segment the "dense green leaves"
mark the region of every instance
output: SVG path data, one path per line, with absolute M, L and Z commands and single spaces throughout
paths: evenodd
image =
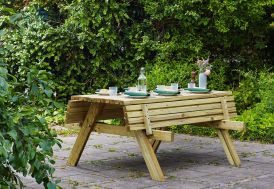
M 46 107 L 50 108 L 51 104 L 49 99 L 48 101 L 45 92 L 51 90 L 45 85 L 41 86 L 41 83 L 45 83 L 45 76 L 41 77 L 35 70 L 28 70 L 29 77 L 32 77 L 32 80 L 28 82 L 24 82 L 14 81 L 15 77 L 11 81 L 9 78 L 6 69 L 2 66 L 0 66 L 1 93 L 0 98 L 0 163 L 0 187 L 16 188 L 15 185 L 21 184 L 16 172 L 22 173 L 25 177 L 28 174 L 32 175 L 36 180 L 39 183 L 43 182 L 45 186 L 46 186 L 54 170 L 48 162 L 55 163 L 50 159 L 53 155 L 52 147 L 56 144 L 60 145 L 60 141 L 56 140 L 56 134 L 49 129 L 46 122 L 43 118 L 44 114 L 42 110 Z M 36 76 L 32 74 L 36 72 Z
M 92 92 L 96 89 L 106 87 L 110 85 L 117 85 L 122 88 L 135 82 L 140 66 L 148 65 L 148 72 L 164 64 L 169 64 L 176 67 L 185 64 L 191 68 L 198 57 L 210 57 L 210 61 L 225 65 L 224 67 L 214 67 L 213 71 L 224 74 L 223 84 L 237 87 L 238 77 L 233 70 L 240 69 L 258 68 L 269 65 L 273 59 L 271 48 L 271 34 L 268 28 L 270 20 L 268 6 L 271 6 L 271 1 L 233 1 L 229 0 L 223 1 L 216 0 L 204 1 L 199 0 L 173 1 L 157 1 L 151 0 L 129 1 L 102 1 L 83 0 L 79 1 L 44 2 L 37 1 L 23 11 L 15 29 L 3 37 L 5 48 L 5 61 L 11 66 L 12 74 L 19 74 L 22 79 L 26 76 L 24 67 L 37 67 L 51 72 L 58 98 L 68 97 L 73 94 L 86 93 Z M 187 81 L 178 78 L 182 83 Z
M 14 55 L 19 52 L 14 48 L 13 44 L 6 44 L 7 36 L 13 31 L 14 27 L 18 27 L 17 20 L 21 18 L 22 14 L 18 13 L 12 8 L 1 9 L 1 11 L 5 10 L 5 16 L 1 16 L 1 21 L 7 21 L 2 23 L 1 27 L 5 29 L 1 31 L 0 42 L 0 163 L 0 188 L 13 188 L 24 187 L 18 175 L 22 174 L 23 176 L 30 175 L 35 178 L 38 183 L 43 183 L 45 187 L 52 188 L 57 185 L 50 181 L 54 169 L 52 166 L 53 146 L 56 144 L 60 145 L 60 141 L 56 138 L 56 134 L 49 129 L 47 124 L 43 117 L 45 116 L 45 108 L 54 109 L 54 105 L 51 99 L 52 95 L 51 83 L 49 79 L 49 74 L 47 71 L 22 63 L 23 59 L 16 64 L 12 62 L 20 59 L 12 59 L 11 62 L 7 61 L 5 54 L 8 51 Z M 18 74 L 12 72 L 16 69 Z
M 235 93 L 237 101 L 240 101 L 239 105 L 243 105 L 247 107 L 237 119 L 246 123 L 247 127 L 246 131 L 240 135 L 237 133 L 234 134 L 241 139 L 255 140 L 266 141 L 264 142 L 274 143 L 274 74 L 272 73 L 262 72 L 258 73 L 252 72 L 244 74 L 245 78 L 240 84 L 239 90 Z M 246 81 L 250 81 L 250 84 L 248 86 Z

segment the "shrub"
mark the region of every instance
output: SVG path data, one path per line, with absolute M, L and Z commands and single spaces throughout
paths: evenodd
M 270 18 L 265 16 L 270 10 L 266 7 L 271 5 L 271 1 L 210 1 L 190 0 L 182 1 L 178 0 L 161 2 L 152 0 L 126 1 L 93 1 L 89 0 L 77 1 L 46 1 L 36 0 L 21 12 L 21 18 L 15 27 L 2 38 L 5 46 L 5 60 L 11 68 L 13 74 L 17 73 L 20 77 L 25 78 L 25 73 L 19 69 L 21 65 L 28 66 L 32 65 L 51 72 L 58 98 L 65 98 L 75 94 L 92 92 L 96 89 L 114 85 L 122 87 L 130 85 L 136 81 L 140 67 L 147 65 L 150 69 L 155 63 L 155 69 L 160 66 L 172 69 L 188 70 L 191 65 L 176 65 L 180 64 L 192 64 L 198 58 L 210 56 L 212 62 L 218 62 L 224 66 L 214 67 L 215 75 L 211 79 L 210 88 L 227 89 L 226 84 L 237 84 L 238 77 L 233 77 L 227 70 L 254 68 L 259 68 L 266 64 L 271 65 L 273 54 L 271 42 L 273 34 L 267 29 Z M 189 81 L 188 76 L 182 76 L 181 74 L 174 77 Z
M 20 74 L 11 75 L 13 66 L 8 66 L 5 63 L 6 60 L 2 58 L 4 50 L 1 39 L 0 42 L 0 174 L 0 188 L 10 188 L 14 189 L 20 187 L 22 189 L 23 185 L 18 174 L 22 174 L 23 176 L 30 175 L 39 183 L 43 183 L 45 188 L 54 189 L 56 186 L 51 177 L 54 170 L 52 166 L 55 161 L 51 158 L 53 155 L 53 146 L 56 144 L 60 146 L 60 142 L 54 132 L 50 130 L 44 118 L 48 114 L 44 108 L 54 109 L 56 104 L 51 99 L 53 93 L 51 88 L 52 83 L 49 79 L 49 74 L 44 70 L 40 70 L 34 67 L 26 67 L 26 65 L 20 65 Z M 5 30 L 0 32 L 0 38 L 5 32 L 9 32 L 14 23 L 10 22 L 6 27 Z M 4 20 L 14 20 L 7 15 Z M 21 74 L 25 74 L 25 77 L 20 77 Z M 8 9 L 10 13 L 14 10 Z M 12 51 L 14 54 L 19 52 Z
M 246 96 L 249 97 L 249 91 L 253 91 L 252 95 L 256 95 L 256 98 L 253 102 L 251 99 L 252 108 L 243 111 L 243 113 L 235 119 L 245 122 L 247 127 L 246 131 L 240 135 L 237 133 L 233 134 L 237 137 L 240 137 L 241 139 L 250 140 L 258 140 L 271 143 L 274 143 L 274 73 L 262 72 L 258 74 L 250 72 L 244 76 L 246 76 L 246 80 L 254 79 L 250 90 L 248 90 L 249 85 L 243 86 L 247 81 L 243 81 L 240 86 L 239 91 L 240 93 L 237 92 L 237 97 L 240 104 L 245 104 Z M 242 99 L 244 103 L 240 101 Z
M 187 63 L 171 62 L 173 63 L 167 64 L 163 63 L 159 64 L 159 63 L 147 68 L 147 75 L 148 87 L 151 91 L 155 89 L 157 85 L 169 85 L 172 83 L 178 83 L 182 87 L 186 87 L 185 85 L 190 81 L 191 77 L 192 65 Z
M 259 92 L 259 88 L 258 73 L 253 72 L 249 71 L 251 72 L 241 72 L 243 79 L 240 81 L 239 86 L 236 91 L 234 91 L 235 100 L 238 113 L 240 114 L 245 110 L 253 108 L 259 101 L 260 103 L 260 99 L 263 98 Z
M 1 127 L 0 138 L 0 188 L 16 188 L 16 185 L 23 186 L 17 173 L 21 173 L 25 176 L 30 175 L 35 178 L 38 183 L 42 182 L 46 188 L 55 188 L 55 186 L 50 179 L 51 176 L 55 169 L 50 165 L 54 163 L 52 158 L 53 154 L 52 147 L 56 144 L 60 145 L 60 141 L 56 138 L 56 134 L 49 129 L 43 115 L 44 111 L 42 106 L 49 107 L 49 102 L 48 97 L 51 96 L 51 92 L 45 82 L 45 73 L 41 71 L 29 70 L 28 74 L 29 80 L 24 82 L 17 81 L 15 76 L 9 75 L 7 69 L 0 64 L 0 129 Z

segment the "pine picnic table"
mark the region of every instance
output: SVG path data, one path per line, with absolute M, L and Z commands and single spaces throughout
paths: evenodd
M 167 127 L 175 125 L 182 125 L 187 124 L 197 126 L 211 127 L 216 129 L 228 160 L 231 165 L 239 166 L 241 162 L 227 130 L 235 130 L 240 131 L 244 129 L 244 123 L 229 120 L 237 115 L 234 99 L 231 92 L 227 91 L 214 91 L 204 94 L 196 94 L 184 92 L 177 96 L 158 96 L 141 99 L 134 99 L 125 97 L 121 95 L 115 96 L 85 95 L 80 95 L 72 96 L 68 103 L 65 124 L 79 123 L 80 129 L 75 143 L 68 159 L 67 164 L 71 166 L 77 166 L 79 160 L 92 130 L 99 133 L 104 133 L 135 137 L 138 143 L 144 159 L 152 179 L 159 181 L 164 181 L 165 177 L 157 159 L 156 152 L 162 140 L 163 141 L 173 142 L 174 138 L 174 133 L 167 131 Z M 118 118 L 122 120 L 122 124 L 119 126 L 102 123 L 102 120 L 114 119 Z

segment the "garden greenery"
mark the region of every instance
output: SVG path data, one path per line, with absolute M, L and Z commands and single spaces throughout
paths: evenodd
M 0 156 L 1 160 L 0 171 L 5 170 L 5 174 L 0 176 L 0 186 L 14 186 L 16 180 L 16 172 L 32 175 L 39 183 L 43 182 L 46 187 L 54 187 L 50 177 L 53 170 L 49 163 L 52 155 L 52 146 L 59 143 L 54 133 L 48 129 L 43 117 L 59 106 L 59 110 L 55 111 L 54 116 L 63 110 L 57 102 L 52 100 L 54 90 L 56 100 L 66 101 L 72 94 L 92 93 L 98 88 L 103 88 L 116 84 L 120 89 L 135 84 L 141 66 L 145 66 L 147 75 L 149 88 L 154 89 L 157 84 L 169 84 L 177 81 L 184 88 L 190 80 L 190 72 L 198 69 L 195 64 L 196 60 L 209 57 L 212 68 L 212 73 L 209 78 L 209 88 L 217 90 L 234 90 L 238 109 L 241 114 L 237 119 L 247 122 L 248 128 L 246 132 L 240 135 L 233 135 L 244 139 L 260 140 L 273 143 L 273 93 L 267 86 L 273 83 L 273 65 L 274 31 L 270 29 L 272 5 L 271 0 L 243 0 L 239 1 L 227 0 L 167 0 L 163 1 L 151 0 L 51 0 L 15 1 L 0 0 L 0 52 L 1 56 L 0 79 L 0 112 L 0 123 L 1 127 L 0 138 Z M 186 127 L 182 130 L 175 128 L 179 132 L 213 135 L 211 130 L 202 130 Z M 256 71 L 250 75 L 249 70 Z M 256 88 L 260 85 L 265 87 Z
M 35 178 L 38 183 L 43 183 L 46 188 L 55 188 L 55 184 L 50 179 L 54 169 L 52 165 L 55 161 L 51 158 L 53 155 L 53 146 L 57 143 L 60 147 L 60 141 L 56 138 L 56 134 L 48 128 L 48 126 L 44 118 L 44 108 L 46 107 L 50 108 L 52 102 L 49 99 L 52 93 L 47 82 L 47 73 L 41 70 L 36 70 L 32 69 L 28 70 L 27 75 L 28 79 L 24 82 L 17 80 L 16 76 L 9 75 L 5 65 L 0 64 L 0 147 L 0 188 L 17 188 L 16 185 L 23 186 L 20 180 L 18 173 L 22 174 L 23 176 L 30 175 Z
M 246 124 L 246 132 L 240 134 L 236 132 L 234 135 L 238 138 L 248 140 L 258 140 L 271 143 L 274 143 L 274 73 L 267 73 L 266 71 L 257 73 L 255 72 L 248 72 L 243 74 L 244 80 L 240 84 L 239 89 L 234 93 L 236 101 L 238 106 L 238 110 L 243 111 L 236 119 L 242 121 Z
M 20 74 L 11 74 L 16 64 L 11 65 L 7 64 L 4 53 L 8 47 L 2 37 L 8 35 L 13 31 L 13 27 L 17 27 L 15 21 L 21 17 L 20 13 L 16 14 L 16 9 L 8 7 L 2 6 L 0 11 L 5 14 L 1 16 L 0 22 L 3 29 L 0 33 L 1 37 L 0 44 L 0 163 L 0 188 L 6 189 L 10 188 L 14 189 L 19 187 L 23 187 L 20 177 L 29 175 L 33 177 L 37 183 L 42 183 L 45 188 L 53 189 L 56 188 L 56 183 L 51 178 L 54 171 L 53 164 L 54 164 L 53 155 L 53 145 L 60 145 L 61 141 L 57 139 L 57 134 L 49 129 L 45 117 L 49 113 L 46 109 L 52 110 L 56 109 L 57 103 L 51 100 L 53 94 L 52 87 L 52 83 L 49 79 L 50 74 L 46 71 L 33 66 L 21 65 L 17 71 L 25 76 L 20 78 Z M 17 52 L 13 50 L 13 55 Z
M 51 72 L 55 90 L 58 98 L 67 98 L 74 94 L 93 92 L 98 88 L 103 88 L 113 84 L 122 88 L 135 83 L 140 66 L 147 66 L 147 73 L 167 67 L 175 70 L 178 66 L 183 69 L 174 80 L 181 81 L 181 85 L 186 85 L 190 77 L 189 71 L 195 68 L 194 64 L 198 58 L 205 58 L 210 57 L 210 62 L 213 66 L 213 72 L 220 74 L 217 79 L 212 75 L 214 82 L 211 88 L 219 89 L 220 84 L 222 89 L 237 86 L 239 77 L 234 70 L 260 69 L 265 66 L 270 67 L 273 59 L 271 48 L 273 48 L 273 35 L 269 29 L 271 0 L 227 1 L 213 0 L 209 1 L 195 0 L 156 1 L 152 0 L 118 1 L 108 0 L 110 1 L 79 0 L 81 1 L 37 1 L 21 10 L 21 17 L 13 31 L 2 37 L 5 48 L 5 61 L 10 66 L 11 74 L 19 74 L 19 77 L 25 77 L 25 73 L 20 66 L 34 66 Z

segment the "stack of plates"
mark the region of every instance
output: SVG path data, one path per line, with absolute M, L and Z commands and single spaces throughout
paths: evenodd
M 145 98 L 149 97 L 149 93 L 138 91 L 125 91 L 124 93 L 126 97 L 137 98 Z
M 197 88 L 184 88 L 184 90 L 185 90 L 192 93 L 208 93 L 212 90 L 208 89 L 201 88 L 195 87 Z
M 109 95 L 109 90 L 107 89 L 97 89 L 95 93 L 95 94 L 104 95 Z
M 171 90 L 165 90 L 155 89 L 157 90 L 153 91 L 159 95 L 164 96 L 174 96 L 179 94 L 180 92 L 179 91 Z

